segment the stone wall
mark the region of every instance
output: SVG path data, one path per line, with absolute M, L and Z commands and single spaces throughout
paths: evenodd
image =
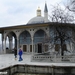
M 60 66 L 54 66 L 50 65 L 52 66 L 47 66 L 43 65 L 45 66 L 37 65 L 25 65 L 27 64 L 23 65 L 25 64 L 21 65 L 23 64 L 17 64 L 19 65 L 10 66 L 3 69 L 0 69 L 0 74 L 2 72 L 6 72 L 8 73 L 3 75 L 33 75 L 31 74 L 36 75 L 75 75 L 75 66 L 64 66 L 66 65 Z

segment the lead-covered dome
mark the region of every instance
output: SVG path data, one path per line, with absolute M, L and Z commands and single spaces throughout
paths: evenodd
M 38 16 L 36 17 L 35 17 L 30 20 L 29 20 L 28 24 L 32 24 L 41 23 L 45 23 L 44 18 L 45 17 Z

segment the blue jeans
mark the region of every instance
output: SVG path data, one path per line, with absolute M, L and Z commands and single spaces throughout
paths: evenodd
M 19 61 L 20 61 L 24 60 L 22 59 L 22 55 L 19 55 Z

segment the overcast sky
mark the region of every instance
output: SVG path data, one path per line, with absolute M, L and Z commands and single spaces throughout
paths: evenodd
M 50 13 L 52 9 L 51 10 L 52 6 L 53 6 L 57 4 L 60 4 L 63 8 L 63 4 L 66 3 L 64 1 L 66 0 L 0 0 L 0 27 L 14 26 L 19 25 L 27 24 L 30 19 L 36 16 L 36 11 L 39 6 L 40 8 L 42 13 L 42 17 L 44 13 L 43 14 L 45 3 L 46 2 L 47 3 L 48 11 L 49 16 L 50 14 Z M 1 34 L 0 36 L 0 42 L 1 40 Z
M 39 6 L 42 11 L 42 17 L 43 15 L 43 14 L 45 2 L 47 3 L 48 11 L 49 15 L 51 10 L 52 5 L 56 5 L 57 3 L 62 5 L 62 7 L 64 2 L 63 1 L 65 0 L 0 0 L 0 27 L 13 26 L 24 24 L 28 24 L 26 23 L 32 18 L 36 16 L 36 11 Z

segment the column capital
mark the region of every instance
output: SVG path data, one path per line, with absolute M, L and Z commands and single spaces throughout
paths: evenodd
M 15 38 L 18 40 L 19 40 L 19 37 Z

